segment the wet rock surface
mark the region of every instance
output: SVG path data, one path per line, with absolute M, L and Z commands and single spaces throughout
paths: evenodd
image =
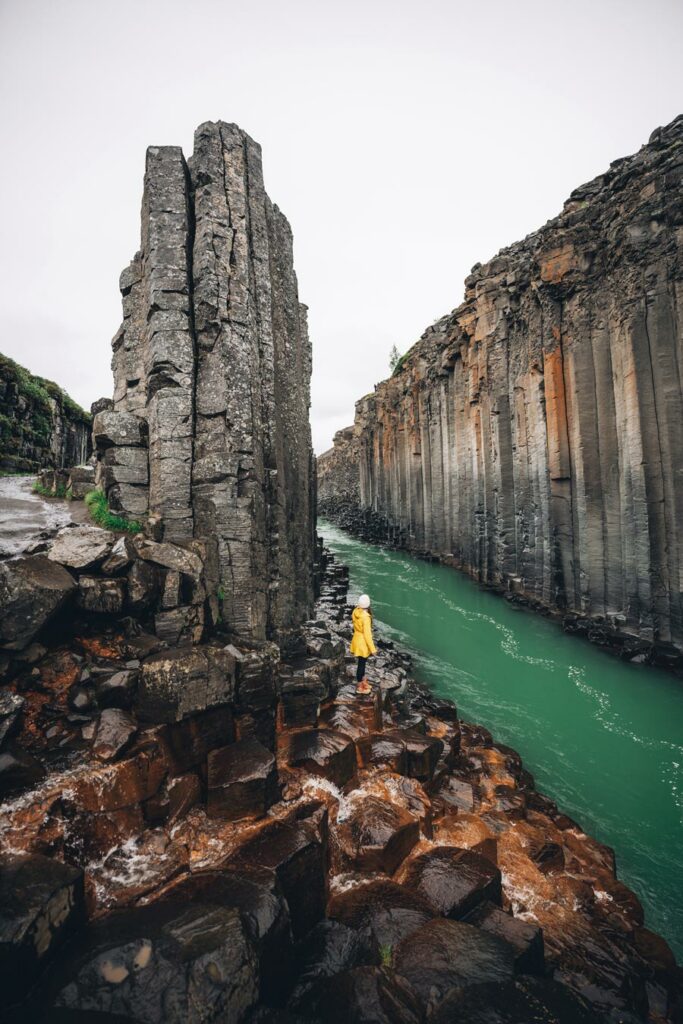
M 156 650 L 143 633 L 91 628 L 66 645 L 29 647 L 5 699 L 8 732 L 1 751 L 15 780 L 0 814 L 0 848 L 83 874 L 81 913 L 89 918 L 88 930 L 71 937 L 55 932 L 52 959 L 31 996 L 18 982 L 15 1020 L 48 1020 L 94 1012 L 133 1021 L 217 1020 L 253 1013 L 253 1020 L 399 1020 L 450 1019 L 513 1020 L 531 1006 L 585 1020 L 675 1020 L 678 978 L 667 944 L 644 928 L 639 901 L 615 877 L 614 854 L 587 836 L 535 789 L 518 756 L 481 727 L 460 722 L 454 706 L 437 700 L 410 679 L 410 661 L 393 647 L 381 644 L 371 675 L 376 689 L 368 698 L 358 697 L 344 656 L 350 637 L 344 573 L 328 555 L 317 615 L 288 649 L 231 641 Z M 316 726 L 293 715 L 284 698 L 313 698 Z
M 43 626 L 75 593 L 76 585 L 72 576 L 62 567 L 42 555 L 34 555 L 0 563 L 0 643 L 11 649 L 20 649 L 27 646 Z

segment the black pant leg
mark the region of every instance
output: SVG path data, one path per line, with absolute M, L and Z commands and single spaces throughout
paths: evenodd
M 365 668 L 367 659 L 363 657 L 358 657 L 357 667 L 356 674 L 356 679 L 359 683 L 365 676 Z

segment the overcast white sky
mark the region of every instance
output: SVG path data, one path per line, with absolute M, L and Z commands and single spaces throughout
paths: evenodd
M 408 349 L 432 320 L 458 305 L 469 269 L 557 214 L 570 191 L 646 141 L 651 131 L 683 111 L 683 2 L 673 0 L 334 0 L 0 0 L 0 193 L 2 236 L 0 256 L 0 349 L 35 372 L 58 381 L 83 405 L 111 392 L 110 341 L 121 319 L 117 277 L 137 249 L 145 148 L 152 144 L 180 144 L 190 156 L 194 128 L 205 119 L 235 121 L 262 144 L 267 190 L 292 222 L 301 299 L 308 304 L 314 361 L 312 417 L 316 450 L 328 448 L 334 431 L 352 421 L 355 401 L 387 375 L 389 348 Z

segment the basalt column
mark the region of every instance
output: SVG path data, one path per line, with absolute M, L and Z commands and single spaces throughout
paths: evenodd
M 288 222 L 264 193 L 260 147 L 234 125 L 208 123 L 197 130 L 191 168 L 195 207 L 194 303 L 197 350 L 196 425 L 193 500 L 197 534 L 217 537 L 226 615 L 240 633 L 257 638 L 295 623 L 301 608 L 311 603 L 312 531 L 312 486 L 309 407 L 310 353 L 304 309 L 299 304 L 292 258 L 292 240 Z
M 103 458 L 117 487 L 116 497 L 122 509 L 134 517 L 148 512 L 162 518 L 169 541 L 192 537 L 191 475 L 193 440 L 194 348 L 191 287 L 191 215 L 189 203 L 189 179 L 182 151 L 177 147 L 150 147 L 147 152 L 142 212 L 141 250 L 123 273 L 120 284 L 123 299 L 124 321 L 114 341 L 115 409 L 138 415 L 145 421 L 149 442 L 149 459 L 139 446 L 112 446 Z
M 161 524 L 165 539 L 180 542 L 194 538 L 218 542 L 219 590 L 225 620 L 238 636 L 255 639 L 277 636 L 302 622 L 312 609 L 315 517 L 314 473 L 309 422 L 311 358 L 304 307 L 299 303 L 289 224 L 264 190 L 260 147 L 236 126 L 220 122 L 202 124 L 195 134 L 195 151 L 187 165 L 178 147 L 152 147 L 147 151 L 140 250 L 121 277 L 124 320 L 113 342 L 114 402 L 95 416 L 94 433 L 99 460 L 98 478 L 113 508 L 141 521 L 151 516 Z
M 360 493 L 354 522 L 378 539 L 388 540 L 462 568 L 480 580 L 508 588 L 546 606 L 593 620 L 590 630 L 610 624 L 657 644 L 662 657 L 667 642 L 683 648 L 683 328 L 683 117 L 654 134 L 637 155 L 613 163 L 607 172 L 574 192 L 558 218 L 471 272 L 462 305 L 432 326 L 407 356 L 400 370 L 357 404 L 353 445 L 341 433 L 319 463 L 323 513 L 335 514 L 334 499 L 349 491 L 349 463 L 353 466 Z

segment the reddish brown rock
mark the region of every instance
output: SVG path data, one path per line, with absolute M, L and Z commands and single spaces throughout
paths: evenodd
M 314 729 L 295 733 L 290 737 L 286 756 L 288 763 L 294 767 L 304 768 L 314 774 L 323 776 L 338 786 L 343 786 L 352 778 L 356 770 L 356 756 L 354 743 L 348 736 L 330 729 L 319 730 Z
M 543 936 L 542 931 L 538 926 L 521 920 L 503 912 L 500 908 L 488 902 L 483 902 L 467 918 L 467 922 L 504 940 L 514 949 L 515 961 L 515 971 L 519 974 L 542 974 L 545 969 Z
M 100 761 L 111 761 L 121 756 L 130 743 L 137 732 L 137 724 L 128 712 L 115 708 L 110 708 L 102 711 L 97 725 L 92 748 L 94 754 Z
M 487 899 L 499 906 L 501 902 L 501 872 L 489 860 L 471 851 L 454 847 L 440 846 L 431 849 L 412 860 L 402 874 L 402 883 L 428 901 L 436 912 L 452 918 L 462 918 Z
M 207 812 L 210 816 L 221 817 L 232 820 L 247 817 L 258 817 L 264 815 L 268 809 L 278 798 L 278 781 L 274 755 L 253 738 L 246 738 L 209 753 L 207 761 Z
M 419 820 L 395 804 L 384 802 L 373 796 L 363 796 L 354 806 L 336 830 L 337 840 L 346 858 L 355 869 L 368 872 L 379 871 L 392 875 L 419 839 Z

